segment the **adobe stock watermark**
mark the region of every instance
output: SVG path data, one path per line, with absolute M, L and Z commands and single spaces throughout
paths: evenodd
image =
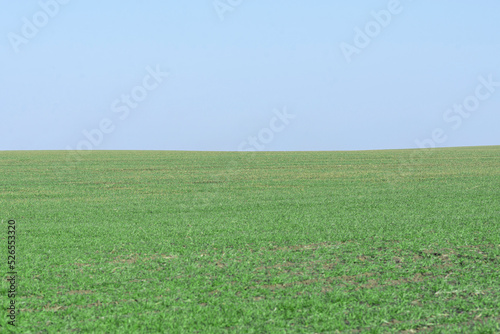
M 169 72 L 165 72 L 160 69 L 160 65 L 157 65 L 155 69 L 148 65 L 145 69 L 147 73 L 143 78 L 141 84 L 133 87 L 128 94 L 123 94 L 112 102 L 110 108 L 112 113 L 116 114 L 118 120 L 125 121 L 130 115 L 132 110 L 137 109 L 140 105 L 149 95 L 149 93 L 157 89 L 169 75 Z M 111 134 L 116 128 L 117 121 L 110 118 L 103 118 L 98 124 L 98 126 L 92 129 L 84 129 L 82 132 L 84 139 L 80 140 L 76 145 L 76 152 L 81 151 L 89 151 L 99 147 L 103 143 L 105 136 Z M 75 151 L 69 144 L 65 150 Z M 82 160 L 75 152 L 77 160 Z
M 207 175 L 207 180 L 216 185 L 210 192 L 205 192 L 193 195 L 190 202 L 185 202 L 180 206 L 184 209 L 192 207 L 197 207 L 204 208 L 210 205 L 213 205 L 220 201 L 220 196 L 227 192 L 231 185 L 232 181 L 242 177 L 243 170 L 254 162 L 261 151 L 265 149 L 267 144 L 274 140 L 276 134 L 285 130 L 287 126 L 291 124 L 292 120 L 297 116 L 287 111 L 287 107 L 283 107 L 281 111 L 277 109 L 273 110 L 274 116 L 269 120 L 268 127 L 264 127 L 255 135 L 249 136 L 238 145 L 238 155 L 233 155 L 233 158 L 227 162 L 226 166 L 221 171 Z
M 13 49 L 16 53 L 20 53 L 20 47 L 29 43 L 30 40 L 34 39 L 45 26 L 47 26 L 50 21 L 60 13 L 61 7 L 69 3 L 71 0 L 40 0 L 38 3 L 40 10 L 34 13 L 31 18 L 25 17 L 22 18 L 22 25 L 19 33 L 11 32 L 6 35 Z
M 288 112 L 285 106 L 282 111 L 278 110 L 274 110 L 273 113 L 276 115 L 270 119 L 269 123 L 269 127 L 262 128 L 257 135 L 253 136 L 248 136 L 246 140 L 240 143 L 238 147 L 238 151 L 261 151 L 265 149 L 265 145 L 271 143 L 274 139 L 276 134 L 283 131 L 291 122 L 296 116 Z
M 348 63 L 351 63 L 354 55 L 359 55 L 361 51 L 370 45 L 373 39 L 380 35 L 383 29 L 387 28 L 391 23 L 394 17 L 402 13 L 404 8 L 400 0 L 390 0 L 387 5 L 386 9 L 376 11 L 372 10 L 370 14 L 373 19 L 365 23 L 363 29 L 357 26 L 353 28 L 355 34 L 352 43 L 342 42 L 339 46 L 344 57 Z
M 225 17 L 228 12 L 232 12 L 244 2 L 244 0 L 214 0 L 212 4 L 218 16 L 221 21 L 224 21 Z
M 461 103 L 454 104 L 453 107 L 448 109 L 444 112 L 442 117 L 445 123 L 451 124 L 451 130 L 458 130 L 461 126 L 464 119 L 467 119 L 480 107 L 481 103 L 489 99 L 500 85 L 500 81 L 494 81 L 492 73 L 485 78 L 484 76 L 479 76 L 478 79 L 479 83 L 472 94 L 465 97 Z M 437 144 L 441 144 L 447 141 L 448 137 L 445 130 L 442 128 L 435 128 L 432 132 L 430 137 L 422 140 L 416 139 L 415 142 L 418 148 L 435 148 Z
M 434 151 L 437 146 L 446 142 L 450 138 L 448 134 L 450 130 L 456 131 L 461 127 L 465 119 L 469 118 L 478 110 L 482 103 L 491 98 L 495 92 L 500 88 L 500 81 L 495 81 L 492 74 L 486 76 L 478 76 L 479 83 L 471 94 L 467 96 L 460 102 L 445 110 L 442 116 L 444 122 L 448 124 L 449 128 L 438 127 L 432 130 L 430 136 L 421 140 L 416 138 L 415 143 L 418 149 L 413 151 L 410 155 L 408 160 L 400 160 L 397 171 L 388 176 L 388 181 L 392 183 L 393 185 L 407 176 L 413 175 L 416 166 L 422 163 L 423 159 L 428 158 Z

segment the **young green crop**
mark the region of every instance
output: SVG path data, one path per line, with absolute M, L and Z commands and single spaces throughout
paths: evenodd
M 7 273 L 7 220 L 14 219 L 17 224 L 17 327 L 13 329 L 2 315 L 0 325 L 17 333 L 89 332 L 150 333 L 249 333 L 416 332 L 421 331 L 442 332 L 492 333 L 500 331 L 500 146 L 447 149 L 346 152 L 175 152 L 146 151 L 95 151 L 76 156 L 66 152 L 0 152 L 0 217 L 3 221 L 0 241 Z M 8 314 L 7 281 L 3 279 L 1 293 L 3 313 Z

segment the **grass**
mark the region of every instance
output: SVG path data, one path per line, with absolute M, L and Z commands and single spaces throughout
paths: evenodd
M 17 333 L 93 332 L 98 333 L 276 333 L 394 332 L 477 333 L 500 333 L 500 146 L 447 149 L 346 152 L 205 152 L 99 151 L 86 153 L 78 160 L 61 151 L 0 152 L 0 218 L 4 220 L 0 240 L 6 269 L 7 219 L 17 220 Z M 4 314 L 8 303 L 5 278 L 0 290 Z M 0 317 L 0 325 L 8 328 L 6 316 Z

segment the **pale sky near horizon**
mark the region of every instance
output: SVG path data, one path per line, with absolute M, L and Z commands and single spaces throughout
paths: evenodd
M 282 0 L 265 1 L 209 0 L 184 2 L 168 0 L 135 1 L 131 0 L 86 1 L 72 0 L 10 1 L 0 0 L 2 7 L 0 14 L 0 150 L 128 149 L 135 150 L 358 150 L 414 148 L 433 145 L 439 147 L 500 145 L 500 1 L 486 0 L 477 2 L 421 0 L 310 1 Z

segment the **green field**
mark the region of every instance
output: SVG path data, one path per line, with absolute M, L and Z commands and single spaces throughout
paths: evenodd
M 0 152 L 0 203 L 2 266 L 7 273 L 7 221 L 13 218 L 16 222 L 16 333 L 88 332 L 93 333 L 299 333 L 371 332 L 500 333 L 500 146 L 445 149 L 338 152 L 224 152 L 90 151 L 78 157 L 63 151 Z M 3 313 L 0 332 L 7 327 L 8 283 L 4 277 L 1 290 Z

